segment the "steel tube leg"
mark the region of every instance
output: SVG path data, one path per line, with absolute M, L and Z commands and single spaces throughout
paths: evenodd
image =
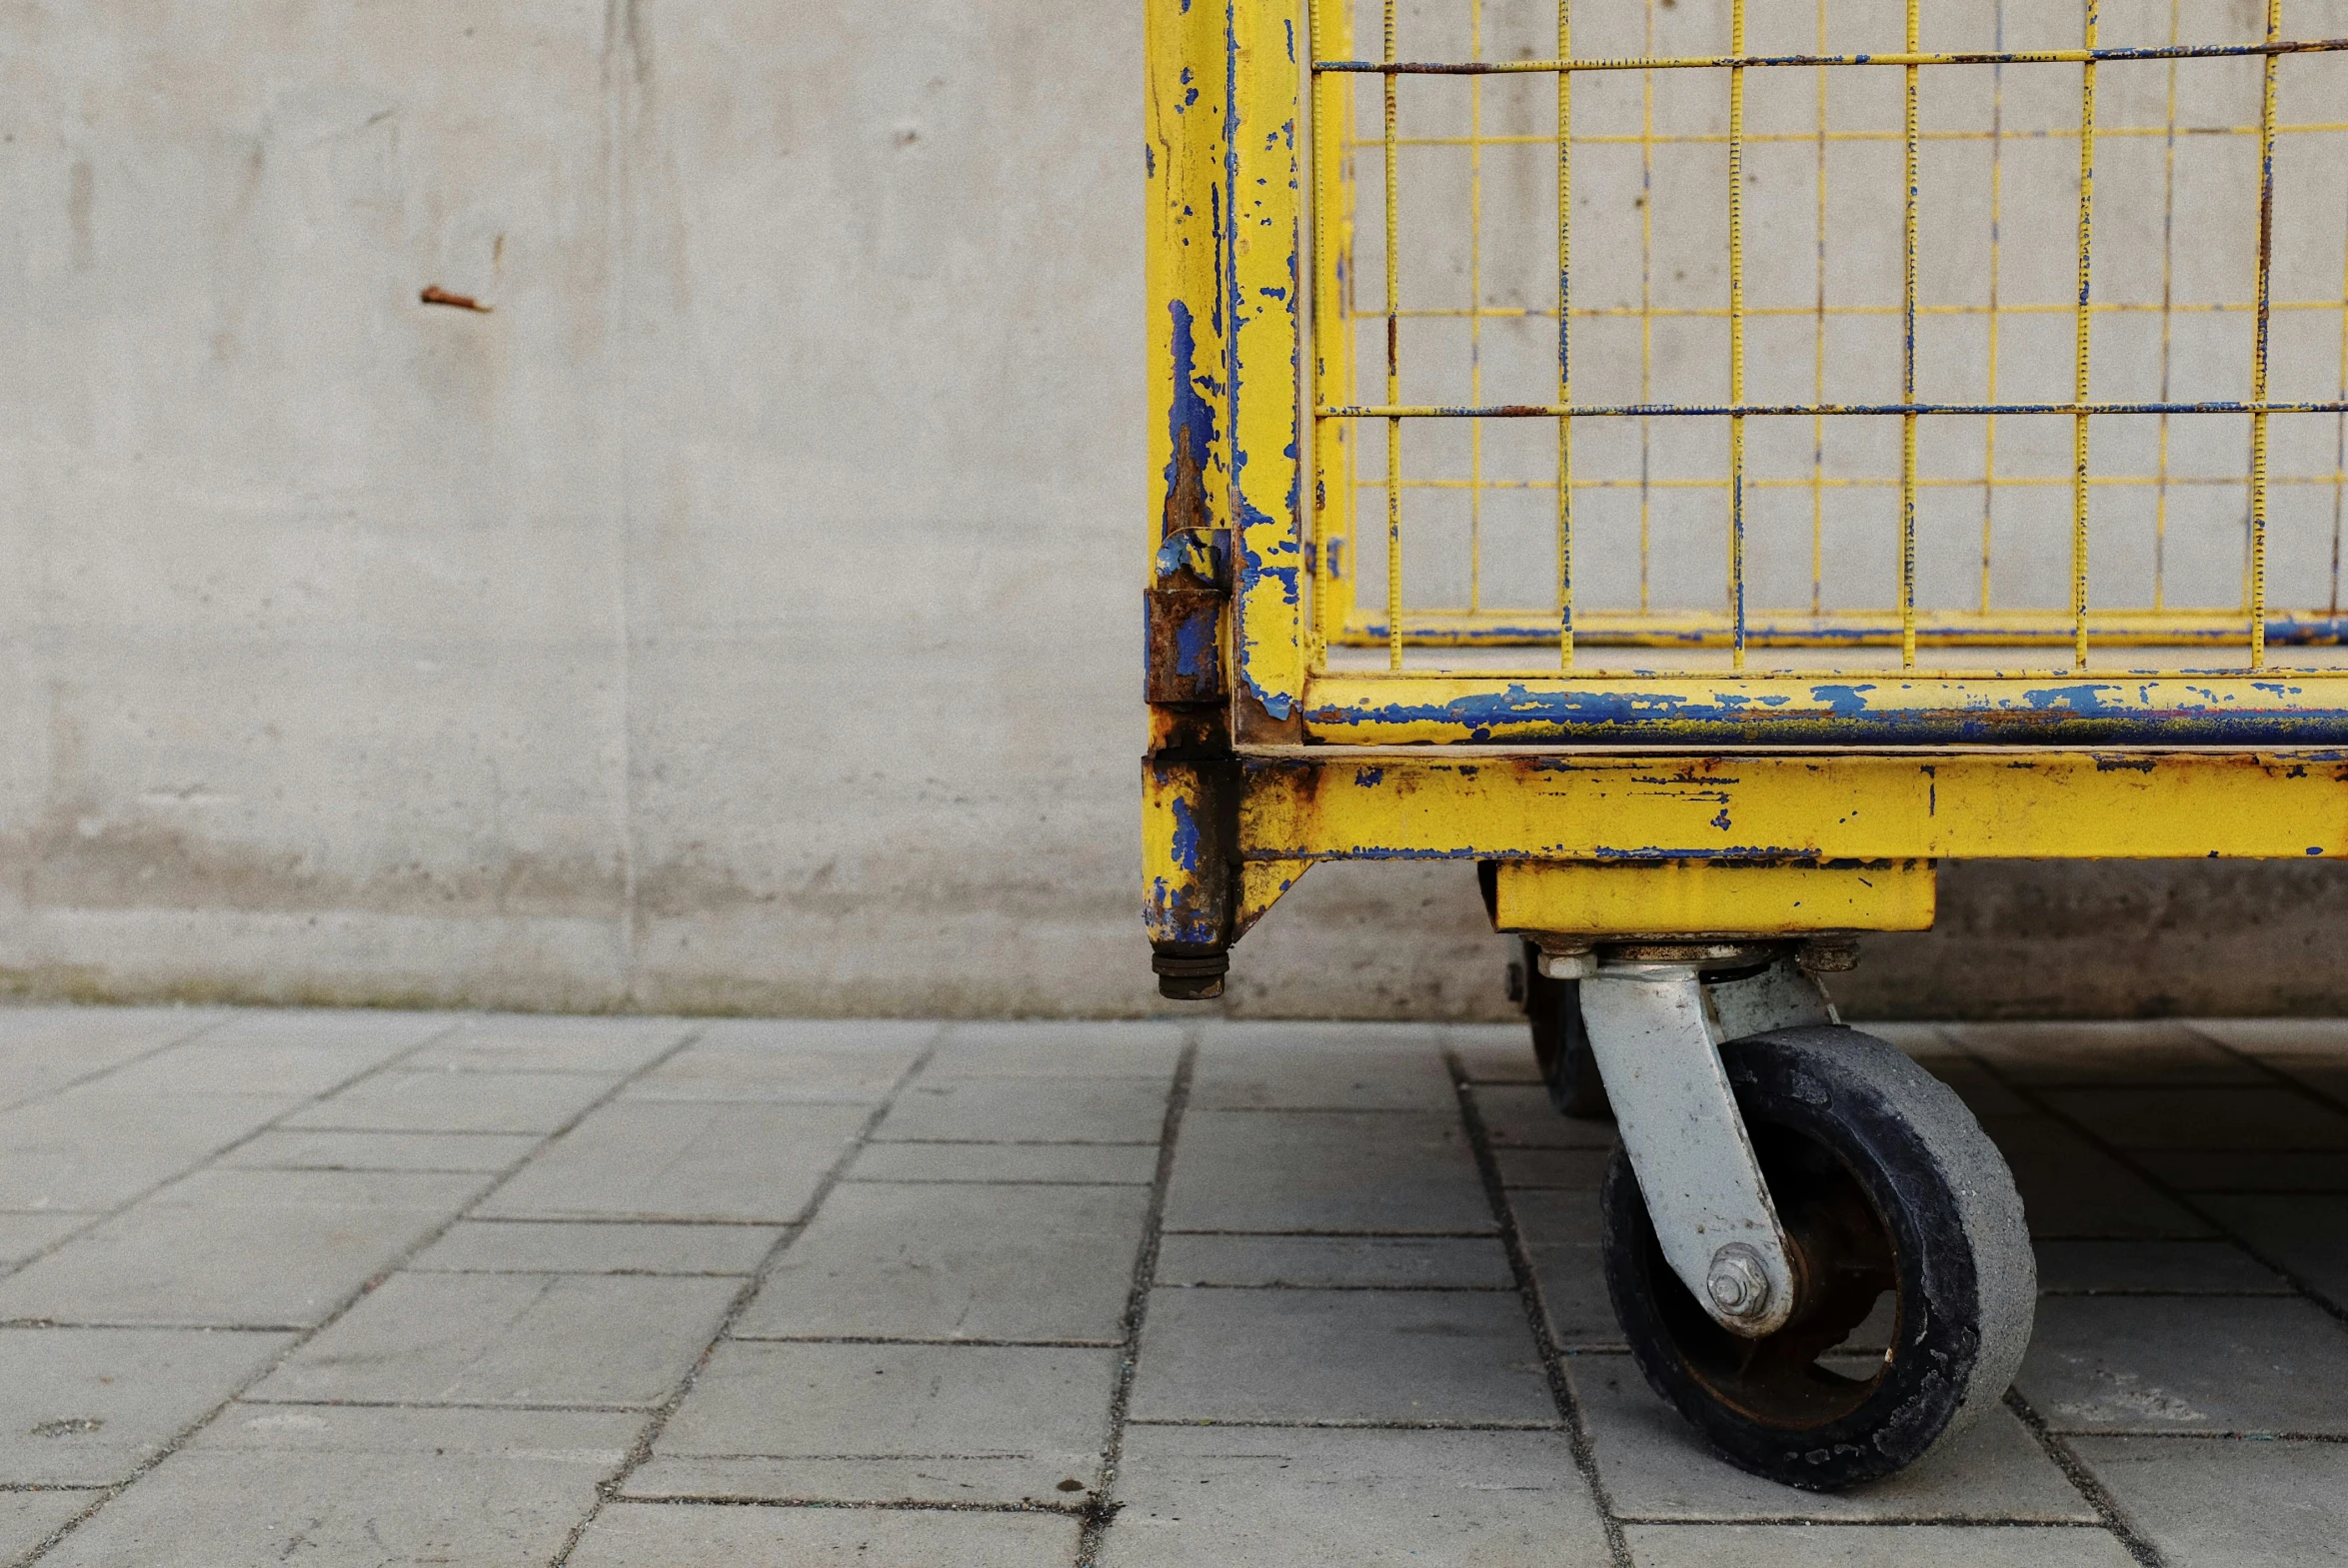
M 1622 1139 L 1667 1263 L 1716 1321 L 1741 1336 L 1760 1337 L 1784 1325 L 1797 1300 L 1791 1251 L 1721 1064 L 1718 1043 L 1773 1028 L 1834 1021 L 1817 984 L 1782 960 L 1752 978 L 1708 988 L 1694 965 L 1660 963 L 1609 963 L 1596 966 L 1581 986 L 1582 1014 Z

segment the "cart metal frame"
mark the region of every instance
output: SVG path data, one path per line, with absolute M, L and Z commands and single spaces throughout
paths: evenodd
M 1574 55 L 1569 0 L 1560 0 L 1552 60 L 1398 59 L 1392 0 L 1377 53 L 1356 51 L 1342 0 L 1148 0 L 1150 456 L 1160 513 L 1146 604 L 1151 732 L 1144 781 L 1146 918 L 1166 994 L 1219 995 L 1231 946 L 1314 861 L 1444 857 L 1495 863 L 1494 922 L 1564 954 L 1625 937 L 1821 937 L 1930 924 L 1933 862 L 1954 857 L 2289 857 L 2348 854 L 2348 668 L 2278 669 L 2276 649 L 2342 641 L 2340 616 L 2270 611 L 2266 569 L 2269 421 L 2281 415 L 2348 414 L 2348 400 L 2269 401 L 2278 68 L 2293 55 L 2348 50 L 2348 40 L 2289 38 L 2276 0 L 2258 42 L 2104 48 L 2091 0 L 2077 48 L 2037 52 L 1924 50 L 1920 0 L 1908 0 L 1905 50 L 1876 54 L 1747 54 L 1744 0 L 1726 0 L 1734 31 L 1726 54 L 1596 59 Z M 2248 402 L 2092 402 L 2097 70 L 2113 61 L 2255 59 L 2263 71 L 2255 359 Z M 2076 392 L 2069 403 L 1917 401 L 1918 78 L 1945 65 L 2075 65 L 2081 82 Z M 1905 399 L 1888 405 L 1745 402 L 1744 97 L 1753 73 L 1861 66 L 1905 72 Z M 1551 74 L 1557 90 L 1557 384 L 1547 405 L 1406 406 L 1399 401 L 1394 169 L 1396 84 L 1414 76 L 1484 76 Z M 1730 398 L 1724 403 L 1581 404 L 1572 391 L 1572 86 L 1587 72 L 1705 72 L 1727 78 Z M 1392 614 L 1354 605 L 1355 571 L 1383 548 L 1387 606 L 1402 606 L 1402 445 L 1418 423 L 1460 419 L 1546 421 L 1557 433 L 1557 613 L 1550 625 L 1476 611 Z M 2098 420 L 2125 415 L 2246 418 L 2251 426 L 2247 590 L 2242 612 L 2096 611 L 2088 604 L 2090 445 Z M 1729 427 L 1730 602 L 1717 614 L 1575 615 L 1573 442 L 1576 422 L 1668 416 L 1716 419 Z M 1919 424 L 1940 417 L 2068 416 L 2076 430 L 2069 612 L 1920 612 L 1915 600 Z M 1759 616 L 1746 607 L 1744 431 L 1757 421 L 1895 420 L 1902 429 L 1899 605 L 1879 616 Z M 1356 400 L 1345 299 L 1353 218 L 1346 103 L 1356 83 L 1384 96 L 1384 399 Z M 1356 528 L 1353 433 L 1372 421 L 1386 431 L 1383 539 Z M 1726 668 L 1704 672 L 1589 669 L 1586 650 L 1600 646 L 1721 648 Z M 1772 671 L 1757 650 L 1896 647 L 1897 665 Z M 1413 667 L 1404 650 L 1537 641 L 1523 667 Z M 1921 650 L 1997 646 L 2005 667 L 1934 666 Z M 1383 644 L 1384 669 L 1333 659 L 1331 649 Z M 2090 653 L 2142 648 L 2140 667 Z

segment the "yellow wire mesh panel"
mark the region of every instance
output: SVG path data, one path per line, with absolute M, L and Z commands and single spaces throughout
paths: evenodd
M 1318 0 L 1312 13 L 1318 582 L 1322 634 L 1396 667 L 1476 663 L 1464 647 L 1546 645 L 1568 670 L 1628 644 L 1727 669 L 1950 662 L 1950 645 L 2022 647 L 2037 666 L 2244 668 L 2341 663 L 2341 550 L 2348 472 L 2348 0 Z

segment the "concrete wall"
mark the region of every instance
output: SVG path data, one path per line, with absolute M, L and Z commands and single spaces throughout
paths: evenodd
M 1138 565 L 1143 537 L 1139 7 L 1018 0 L 0 0 L 0 977 L 21 994 L 855 1012 L 1135 1012 L 1155 1005 L 1137 915 Z M 2339 1006 L 2348 994 L 2325 967 L 2348 887 L 2329 865 L 2266 869 L 1969 867 L 1950 874 L 1944 934 L 1883 946 L 1858 990 L 1900 1010 Z M 1452 1015 L 1498 1008 L 1498 957 L 1460 868 L 1323 867 L 1241 948 L 1234 1007 Z M 418 302 L 428 286 L 482 301 L 488 314 Z

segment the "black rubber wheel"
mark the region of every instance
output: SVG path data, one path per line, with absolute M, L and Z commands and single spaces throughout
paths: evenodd
M 2021 1203 L 2002 1157 L 1955 1094 L 1885 1042 L 1845 1028 L 1816 1026 L 1764 1033 L 1722 1047 L 1721 1056 L 1780 1217 L 1794 1243 L 1798 1305 L 1786 1327 L 1753 1341 L 1719 1328 L 1665 1262 L 1627 1156 L 1617 1149 L 1602 1190 L 1603 1257 L 1609 1292 L 1631 1350 L 1648 1382 L 1735 1466 L 1782 1483 L 1823 1492 L 1877 1479 L 1907 1467 L 1998 1403 L 2019 1367 L 2033 1321 L 2037 1281 Z M 1863 1348 L 1851 1337 L 1890 1297 L 1887 1337 Z
M 1522 963 L 1524 1008 L 1528 1017 L 1536 1059 L 1556 1110 L 1568 1117 L 1600 1119 L 1610 1116 L 1610 1108 L 1579 1008 L 1579 981 L 1552 979 L 1540 973 L 1538 946 L 1529 941 L 1523 943 Z

